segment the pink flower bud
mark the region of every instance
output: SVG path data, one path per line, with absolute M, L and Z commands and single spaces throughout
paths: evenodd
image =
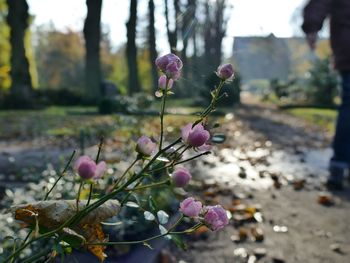
M 181 70 L 183 66 L 181 59 L 177 56 L 171 53 L 164 56 L 160 57 L 156 59 L 155 63 L 159 70 L 163 72 L 167 77 L 175 80 L 179 78 Z
M 176 80 L 180 77 L 180 73 L 181 69 L 179 68 L 177 63 L 176 62 L 172 62 L 167 65 L 165 73 L 168 78 Z
M 180 210 L 185 216 L 192 217 L 196 217 L 200 214 L 202 207 L 202 203 L 199 201 L 195 201 L 195 199 L 191 197 L 187 198 L 180 203 Z
M 223 80 L 231 80 L 234 76 L 234 72 L 232 64 L 224 64 L 219 66 L 216 73 L 218 77 L 222 79 Z
M 202 124 L 198 124 L 194 127 L 192 129 L 193 124 L 189 123 L 181 129 L 182 136 L 182 140 L 187 144 L 194 147 L 198 147 L 202 146 L 206 144 L 210 138 L 210 133 L 206 130 L 204 128 Z
M 208 206 L 204 208 L 206 211 L 204 218 L 205 221 L 210 227 L 213 231 L 219 230 L 223 228 L 229 223 L 229 218 L 228 220 L 227 214 L 225 210 L 222 206 L 218 205 L 214 206 Z
M 137 141 L 136 151 L 141 154 L 145 156 L 151 156 L 155 150 L 156 150 L 157 146 L 149 137 L 142 135 Z
M 101 178 L 105 172 L 107 168 L 105 162 L 101 162 L 97 164 L 90 157 L 86 156 L 83 156 L 79 157 L 75 164 L 75 169 L 79 175 L 82 179 L 96 179 L 96 180 Z
M 191 179 L 192 177 L 189 171 L 185 168 L 181 167 L 182 168 L 178 168 L 173 172 L 172 177 L 172 179 L 176 187 L 182 187 L 186 186 Z
M 164 75 L 163 75 L 159 77 L 158 83 L 159 89 L 164 90 L 166 89 L 166 85 L 167 77 Z M 173 79 L 169 79 L 168 81 L 168 85 L 167 89 L 171 89 L 173 85 Z

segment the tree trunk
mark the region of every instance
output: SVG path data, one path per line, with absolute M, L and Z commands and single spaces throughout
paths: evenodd
M 7 22 L 10 28 L 10 34 L 11 56 L 10 60 L 11 66 L 10 74 L 12 82 L 11 85 L 11 94 L 16 96 L 20 96 L 26 99 L 30 96 L 32 89 L 32 85 L 31 78 L 29 70 L 29 63 L 25 53 L 25 49 L 24 42 L 25 33 L 29 25 L 29 21 L 28 6 L 26 0 L 7 0 L 8 9 Z
M 155 19 L 154 12 L 155 8 L 153 0 L 149 0 L 149 6 L 148 4 L 149 10 L 149 31 L 148 38 L 149 46 L 150 58 L 151 68 L 152 82 L 153 86 L 152 90 L 155 91 L 158 89 L 158 74 L 157 69 L 155 63 L 155 61 L 157 57 L 156 43 L 155 28 L 154 23 L 155 25 Z
M 226 7 L 226 0 L 218 0 L 214 3 L 206 2 L 205 7 L 205 13 L 206 17 L 205 24 L 204 37 L 205 55 L 206 65 L 218 65 L 221 63 L 222 51 L 221 44 L 222 46 L 222 41 L 225 35 L 227 26 L 227 18 L 223 15 Z M 208 73 L 212 69 L 207 68 Z
M 100 97 L 101 91 L 100 92 L 101 80 L 101 74 L 100 51 L 101 27 L 101 16 L 102 0 L 86 0 L 87 10 L 87 15 L 85 20 L 83 32 L 84 32 L 86 52 L 86 68 L 85 73 L 87 96 L 88 98 L 96 101 Z
M 170 28 L 169 14 L 168 5 L 168 0 L 165 0 L 164 5 L 165 3 L 165 11 L 166 25 L 168 40 L 170 47 L 171 52 L 175 54 L 177 54 L 177 41 L 178 27 L 177 18 L 180 14 L 180 11 L 179 0 L 173 0 L 175 13 L 174 22 L 174 28 L 172 31 Z
M 126 54 L 128 65 L 129 74 L 128 75 L 129 82 L 128 93 L 130 95 L 141 91 L 140 84 L 138 76 L 137 53 L 136 40 L 136 34 L 137 12 L 137 0 L 130 0 L 130 13 L 129 20 L 126 24 L 127 30 L 127 41 Z

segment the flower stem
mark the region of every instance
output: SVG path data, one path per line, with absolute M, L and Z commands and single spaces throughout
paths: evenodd
M 81 181 L 79 185 L 79 187 L 76 199 L 76 210 L 78 214 L 79 211 L 79 207 L 80 195 L 83 184 L 83 181 Z
M 163 123 L 165 107 L 167 94 L 167 89 L 169 81 L 168 77 L 167 76 L 166 82 L 166 86 L 165 90 L 163 94 L 161 108 L 160 116 L 161 132 L 160 136 L 159 151 L 161 151 L 162 147 L 164 132 L 164 123 Z
M 140 186 L 130 189 L 124 189 L 127 191 L 135 191 L 142 190 L 144 189 L 157 187 L 168 184 L 169 183 L 169 179 L 156 183 L 145 185 Z
M 207 155 L 211 153 L 210 151 L 206 151 L 206 152 L 199 154 L 184 160 L 176 162 L 173 164 L 175 166 L 176 165 L 190 161 L 204 155 Z
M 113 189 L 115 189 L 122 180 L 127 174 L 132 167 L 140 160 L 140 159 L 139 155 L 129 166 L 124 172 L 117 180 L 114 184 Z
M 32 239 L 26 243 L 25 243 L 17 249 L 6 258 L 4 262 L 9 262 L 14 259 L 27 247 L 33 243 L 37 241 L 51 237 L 62 230 L 64 227 L 71 226 L 78 223 L 83 217 L 107 201 L 115 197 L 119 193 L 126 189 L 127 187 L 138 179 L 142 178 L 143 174 L 158 157 L 172 147 L 181 141 L 181 138 L 179 138 L 157 153 L 146 165 L 135 177 L 129 180 L 129 181 L 122 185 L 112 192 L 103 196 L 95 202 L 85 207 L 76 214 L 69 219 L 60 226 L 55 229 L 45 233 L 36 238 Z
M 148 238 L 141 240 L 132 241 L 112 242 L 97 242 L 87 243 L 86 245 L 102 246 L 113 245 L 126 245 L 135 244 L 146 243 L 155 239 L 157 239 L 168 235 L 177 234 L 188 234 L 193 232 L 201 226 L 203 225 L 203 223 L 199 223 L 197 224 L 193 227 L 189 229 L 182 231 L 174 232 L 176 231 L 171 231 L 171 229 L 175 228 L 177 224 L 181 222 L 182 218 L 181 216 L 180 219 L 176 222 L 174 226 L 173 226 L 165 233 L 161 234 Z
M 50 194 L 57 184 L 65 174 L 74 156 L 76 152 L 76 150 L 74 150 L 71 155 L 66 165 L 60 175 L 55 182 L 48 192 L 46 194 L 43 200 L 47 200 Z
M 102 151 L 102 147 L 104 142 L 104 138 L 105 137 L 101 136 L 99 145 L 97 155 L 95 161 L 96 165 L 98 163 L 101 151 Z M 93 189 L 93 185 L 91 182 L 89 190 L 89 194 L 88 199 L 86 205 L 87 206 L 89 205 L 92 197 Z

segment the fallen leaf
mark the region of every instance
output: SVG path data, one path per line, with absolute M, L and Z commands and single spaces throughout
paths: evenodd
M 318 197 L 318 203 L 325 206 L 329 206 L 334 205 L 335 202 L 333 196 L 329 194 L 325 193 L 320 193 Z
M 259 227 L 254 227 L 252 228 L 251 229 L 251 233 L 253 237 L 254 241 L 259 242 L 263 241 L 264 239 L 264 235 L 263 230 Z
M 102 242 L 106 242 L 107 240 L 100 224 L 84 224 L 83 226 L 82 224 L 81 234 L 86 238 L 87 242 L 92 243 Z M 102 262 L 104 261 L 107 256 L 104 252 L 106 247 L 105 246 L 95 245 L 86 245 L 86 248 L 93 254 Z
M 51 201 L 40 201 L 35 203 L 12 206 L 9 210 L 15 214 L 15 219 L 22 221 L 30 225 L 35 224 L 35 220 L 31 214 L 36 213 L 38 218 L 39 226 L 43 226 L 48 229 L 53 229 L 59 226 L 63 223 L 67 221 L 76 214 L 76 200 L 53 200 Z M 115 216 L 119 213 L 120 205 L 117 200 L 109 200 L 85 216 L 80 222 L 80 224 L 94 224 L 99 223 L 107 219 Z M 86 200 L 82 200 L 79 204 L 79 210 L 82 210 L 86 205 Z

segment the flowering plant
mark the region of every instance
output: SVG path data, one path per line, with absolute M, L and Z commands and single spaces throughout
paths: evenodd
M 20 242 L 4 261 L 13 262 L 20 258 L 21 252 L 32 244 L 41 240 L 54 243 L 49 251 L 39 251 L 24 262 L 33 262 L 44 256 L 55 257 L 61 251 L 84 248 L 95 254 L 102 262 L 106 257 L 104 250 L 108 245 L 141 244 L 150 246 L 148 242 L 157 238 L 166 237 L 179 243 L 178 235 L 192 233 L 202 226 L 206 226 L 214 231 L 219 230 L 229 223 L 226 212 L 220 205 L 206 206 L 191 196 L 180 202 L 179 215 L 174 215 L 176 223 L 170 223 L 168 214 L 164 210 L 143 211 L 145 220 L 154 221 L 158 224 L 160 234 L 141 240 L 118 242 L 109 241 L 102 231 L 101 222 L 118 215 L 120 210 L 130 206 L 137 207 L 142 206 L 137 202 L 133 202 L 129 200 L 134 192 L 146 189 L 172 185 L 176 187 L 185 187 L 190 181 L 192 176 L 189 170 L 180 165 L 210 153 L 210 133 L 204 122 L 216 106 L 222 86 L 233 77 L 233 69 L 231 64 L 226 64 L 218 68 L 217 74 L 220 79 L 220 83 L 212 92 L 212 101 L 204 111 L 199 115 L 197 120 L 182 127 L 180 136 L 171 143 L 166 143 L 164 139 L 164 116 L 167 98 L 171 95 L 174 83 L 180 76 L 183 65 L 181 59 L 173 54 L 168 54 L 157 59 L 155 63 L 162 74 L 159 79 L 159 89 L 155 95 L 162 98 L 160 113 L 160 136 L 158 142 L 144 135 L 137 140 L 135 150 L 135 159 L 122 174 L 95 199 L 94 187 L 103 176 L 107 168 L 107 164 L 99 159 L 103 143 L 102 139 L 95 160 L 87 156 L 80 156 L 75 163 L 74 170 L 80 179 L 80 186 L 75 200 L 48 200 L 50 194 L 57 184 L 66 173 L 74 157 L 75 151 L 71 156 L 64 170 L 46 194 L 44 200 L 38 202 L 11 207 L 16 219 L 24 222 L 30 229 L 26 238 Z M 162 171 L 169 176 L 163 181 L 153 182 L 148 181 L 150 175 L 157 171 Z M 186 217 L 194 222 L 190 228 L 182 231 L 176 231 L 177 226 L 181 224 Z M 89 184 L 89 193 L 87 200 L 81 200 L 81 190 L 84 184 Z M 184 159 L 184 152 L 193 150 L 197 152 L 192 157 Z M 150 205 L 155 207 L 152 198 L 150 198 Z

